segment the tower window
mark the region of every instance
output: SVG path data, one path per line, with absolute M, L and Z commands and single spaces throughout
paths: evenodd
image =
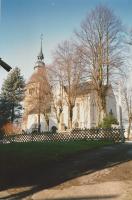
M 30 88 L 29 90 L 29 94 L 32 95 L 34 94 L 35 89 L 34 88 Z
M 112 109 L 110 109 L 109 114 L 112 115 L 113 115 L 113 113 Z

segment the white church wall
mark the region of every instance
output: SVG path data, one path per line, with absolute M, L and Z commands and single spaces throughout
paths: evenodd
M 84 95 L 86 96 L 78 97 L 76 99 L 75 106 L 73 110 L 73 127 L 77 127 L 78 126 L 80 128 L 88 128 L 90 127 L 90 123 L 89 118 L 90 118 L 89 107 L 89 102 L 90 98 L 89 95 Z
M 25 131 L 29 132 L 33 132 L 31 131 L 35 128 L 37 128 L 37 121 L 38 117 L 37 114 L 30 114 L 32 115 L 28 115 L 27 122 L 27 130 Z
M 89 101 L 89 107 L 90 111 L 89 114 L 90 112 L 89 116 L 90 128 L 96 127 L 97 126 L 98 118 L 98 111 L 97 107 L 96 96 L 94 91 L 91 91 Z
M 48 131 L 47 123 L 46 122 L 43 114 L 41 114 L 40 117 L 41 131 Z
M 106 107 L 107 113 L 110 113 L 112 110 L 113 115 L 117 118 L 117 112 L 116 103 L 116 99 L 112 89 L 110 88 L 107 95 L 106 100 Z
M 29 115 L 28 116 L 27 123 L 27 127 L 26 131 L 29 132 L 29 133 L 38 128 L 38 114 L 31 114 Z M 48 131 L 48 128 L 43 114 L 41 114 L 40 117 L 41 131 Z
M 62 117 L 61 122 L 62 123 L 67 127 L 68 127 L 68 107 L 66 103 L 65 103 L 63 107 Z
M 84 98 L 83 96 L 81 99 L 80 97 L 80 128 L 84 128 L 84 105 L 85 107 L 84 103 L 85 105 Z
M 116 118 L 117 116 L 117 112 L 115 103 L 115 99 L 112 97 L 107 97 L 107 104 L 106 109 L 107 107 L 107 113 L 110 113 L 112 111 L 113 114 Z
M 73 109 L 73 128 L 76 128 L 80 126 L 80 102 L 77 98 L 75 104 L 75 105 Z
M 58 128 L 56 116 L 54 112 L 52 112 L 49 117 L 49 130 L 52 130 L 52 127 L 55 126 Z
M 84 118 L 84 128 L 90 128 L 90 96 L 88 95 L 86 95 L 84 101 L 83 111 L 84 110 L 83 112 Z
M 95 95 L 94 91 L 91 91 L 91 92 L 85 95 L 77 97 L 75 103 L 75 105 L 73 109 L 73 128 L 77 127 L 78 125 L 78 128 L 89 128 L 96 127 L 97 125 L 98 115 L 98 111 L 96 103 Z M 49 116 L 49 129 L 50 131 L 53 126 L 56 126 L 57 128 L 64 127 L 68 127 L 68 108 L 67 103 L 65 97 L 63 100 L 63 109 L 61 117 L 60 127 L 57 127 L 58 125 L 56 115 L 54 111 L 52 110 L 50 115 Z M 116 118 L 117 116 L 116 105 L 116 101 L 112 88 L 110 88 L 107 95 L 106 100 L 106 105 L 107 113 L 108 113 L 112 110 L 113 113 Z M 38 127 L 37 123 L 38 121 L 38 115 L 36 114 L 31 114 L 29 115 L 28 116 L 27 127 L 27 131 L 30 132 L 34 129 Z M 44 115 L 41 114 L 41 131 L 47 131 L 48 129 L 47 124 L 45 120 Z M 60 94 L 59 96 L 60 87 L 59 89 L 55 88 L 54 92 L 57 92 L 55 93 L 56 103 L 60 98 Z

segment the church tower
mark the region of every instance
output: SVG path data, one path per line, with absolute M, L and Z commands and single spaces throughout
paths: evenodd
M 50 111 L 51 104 L 50 106 L 51 100 L 51 90 L 50 85 L 48 81 L 46 67 L 45 67 L 43 51 L 42 44 L 42 34 L 41 37 L 41 42 L 40 51 L 37 57 L 37 61 L 35 64 L 34 68 L 34 72 L 31 76 L 26 85 L 25 91 L 24 108 L 24 118 L 23 116 L 24 124 L 24 129 L 30 132 L 35 131 L 41 132 L 41 131 L 50 129 L 49 128 L 49 120 L 48 116 Z
M 37 70 L 45 67 L 45 63 L 43 62 L 44 58 L 42 47 L 42 42 L 43 38 L 42 37 L 42 33 L 41 35 L 41 39 L 40 37 L 41 41 L 40 51 L 37 57 L 38 59 L 34 68 L 34 69 L 38 69 Z

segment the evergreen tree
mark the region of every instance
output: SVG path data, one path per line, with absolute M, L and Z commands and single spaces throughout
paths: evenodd
M 5 123 L 6 125 L 7 121 L 8 123 L 11 115 L 11 104 L 9 104 L 9 102 L 5 99 L 7 98 L 2 98 L 1 96 L 0 101 L 0 128 L 2 128 Z
M 1 106 L 0 113 L 1 117 L 4 121 L 5 122 L 7 121 L 12 123 L 14 122 L 21 117 L 21 113 L 22 107 L 21 103 L 24 97 L 24 92 L 25 82 L 23 77 L 21 74 L 20 69 L 16 67 L 9 73 L 7 78 L 4 82 L 2 86 L 2 89 L 0 99 L 0 108 Z M 2 120 L 1 121 L 2 123 Z

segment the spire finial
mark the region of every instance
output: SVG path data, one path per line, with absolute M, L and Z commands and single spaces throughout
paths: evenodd
M 41 32 L 40 38 L 42 42 L 43 39 L 43 34 Z
M 42 43 L 43 39 L 43 35 L 42 32 L 40 36 L 41 44 L 41 50 L 42 48 Z
M 38 60 L 41 60 L 41 62 L 44 58 L 42 49 L 42 45 L 43 35 L 42 33 L 40 36 L 41 43 L 40 52 L 38 55 Z

